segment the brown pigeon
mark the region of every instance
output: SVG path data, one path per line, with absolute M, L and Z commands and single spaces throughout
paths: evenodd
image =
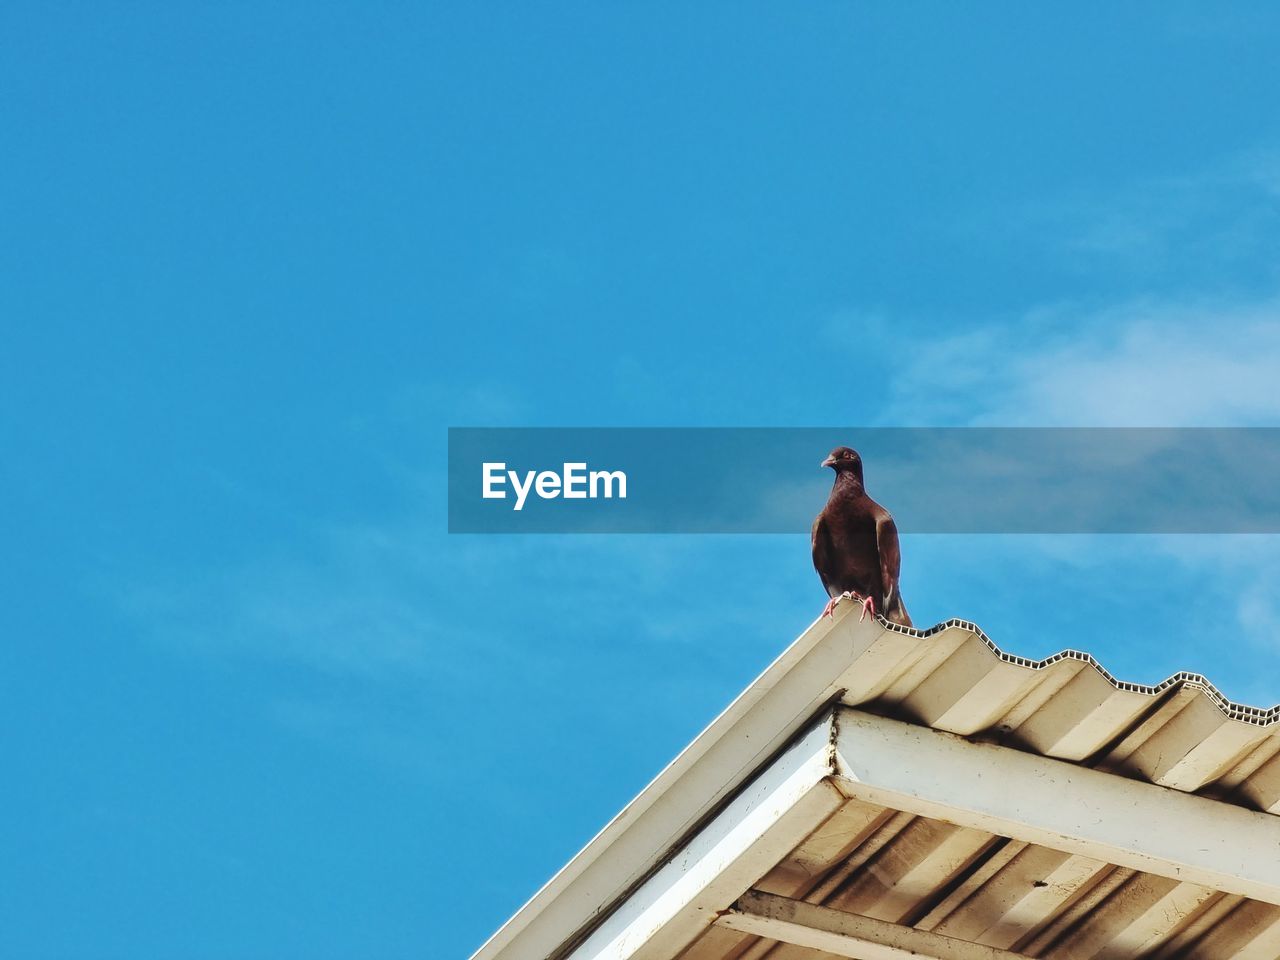
M 856 451 L 844 446 L 835 448 L 821 465 L 835 469 L 836 477 L 829 500 L 812 526 L 812 554 L 814 566 L 830 598 L 822 614 L 828 617 L 840 599 L 858 599 L 863 605 L 862 619 L 870 611 L 873 616 L 879 611 L 887 620 L 906 626 L 913 626 L 899 592 L 900 549 L 896 525 L 888 511 L 869 497 L 864 489 L 862 460 Z

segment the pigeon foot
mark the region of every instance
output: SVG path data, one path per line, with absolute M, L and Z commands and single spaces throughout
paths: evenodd
M 869 610 L 874 618 L 876 613 L 873 599 L 869 596 L 865 598 L 852 591 L 846 591 L 841 594 L 829 599 L 823 610 L 820 618 L 833 616 L 834 608 L 843 600 L 855 600 L 859 602 L 863 609 L 859 622 L 863 620 Z

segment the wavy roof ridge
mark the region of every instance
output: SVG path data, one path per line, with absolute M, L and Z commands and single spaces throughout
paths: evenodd
M 948 629 L 959 628 L 970 632 L 983 642 L 1001 661 L 1034 670 L 1041 670 L 1063 660 L 1073 660 L 1086 663 L 1117 689 L 1146 695 L 1155 696 L 1175 687 L 1194 687 L 1201 691 L 1229 718 L 1259 726 L 1266 726 L 1280 721 L 1280 702 L 1267 709 L 1229 699 L 1215 684 L 1202 674 L 1189 671 L 1179 671 L 1156 684 L 1143 684 L 1119 679 L 1099 662 L 1093 655 L 1081 650 L 1067 649 L 1037 660 L 1006 652 L 987 635 L 983 629 L 974 622 L 958 618 L 949 618 L 926 628 L 905 627 L 877 615 L 877 619 L 886 629 L 922 640 L 927 640 Z

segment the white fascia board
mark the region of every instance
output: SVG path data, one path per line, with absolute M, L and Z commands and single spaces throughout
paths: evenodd
M 1246 897 L 1280 905 L 1280 817 L 993 744 L 977 742 L 932 729 L 842 708 L 836 711 L 837 784 L 848 797 Z
M 789 647 L 682 752 L 476 952 L 470 960 L 527 960 L 551 956 L 576 932 L 590 925 L 656 867 L 703 821 L 735 793 L 750 776 L 804 728 L 841 691 L 836 682 L 853 661 L 892 633 L 874 620 L 858 621 L 856 604 L 840 604 L 833 618 L 819 618 Z
M 716 925 L 737 931 L 856 960 L 1032 960 L 1026 955 L 881 920 L 757 891 L 750 891 L 731 909 L 717 918 Z
M 829 781 L 834 761 L 831 737 L 833 726 L 830 714 L 772 764 L 668 862 L 634 892 L 569 956 L 570 960 L 666 960 L 677 955 L 715 922 L 716 918 L 847 800 Z

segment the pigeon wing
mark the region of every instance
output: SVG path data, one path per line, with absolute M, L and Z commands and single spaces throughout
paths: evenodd
M 877 510 L 876 529 L 881 581 L 883 612 L 889 619 L 911 625 L 899 592 L 899 582 L 901 558 L 898 533 L 895 522 L 889 512 L 881 508 Z
M 813 563 L 823 585 L 829 596 L 836 596 L 832 592 L 831 581 L 832 561 L 834 552 L 822 513 L 813 522 L 811 534 L 811 546 Z

